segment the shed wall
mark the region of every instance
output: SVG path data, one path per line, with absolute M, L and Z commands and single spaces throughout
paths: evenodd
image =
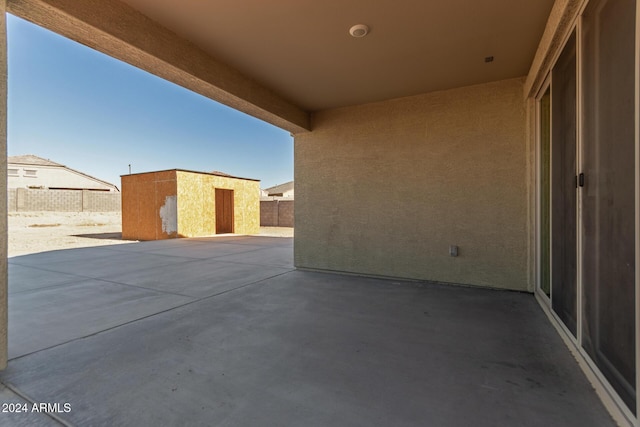
M 234 190 L 234 234 L 259 234 L 260 219 L 260 194 L 259 181 L 248 180 L 182 171 L 177 171 L 178 219 L 178 228 L 180 236 L 187 237 L 193 237 L 211 235 L 215 234 L 215 188 Z
M 178 237 L 177 228 L 177 221 L 176 198 L 177 194 L 176 171 L 165 171 L 122 176 L 122 233 L 123 239 L 142 240 L 154 240 Z

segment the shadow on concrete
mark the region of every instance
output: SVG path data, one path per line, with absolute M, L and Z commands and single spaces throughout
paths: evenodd
M 113 233 L 99 233 L 85 234 L 81 234 L 71 235 L 74 237 L 88 238 L 97 239 L 120 240 L 122 240 L 122 233 L 120 232 L 117 232 Z

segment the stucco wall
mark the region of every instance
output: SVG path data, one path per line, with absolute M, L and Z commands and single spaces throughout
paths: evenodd
M 523 78 L 504 81 L 370 104 L 315 113 L 313 120 L 313 132 L 295 135 L 296 228 L 295 241 L 295 264 L 299 267 L 527 290 L 527 163 L 525 102 L 523 98 Z M 449 245 L 459 245 L 459 257 L 449 257 Z

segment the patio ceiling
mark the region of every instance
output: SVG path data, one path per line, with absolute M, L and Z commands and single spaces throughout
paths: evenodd
M 312 111 L 370 102 L 527 75 L 554 0 L 487 0 L 483 1 L 453 0 L 408 1 L 378 0 L 319 1 L 315 0 L 219 0 L 213 1 L 191 0 L 123 0 L 128 4 L 201 48 L 216 58 L 259 82 L 305 110 Z M 348 31 L 351 26 L 362 23 L 370 26 L 370 33 L 362 39 L 352 38 Z M 485 63 L 484 58 L 494 56 L 494 63 Z
M 223 103 L 295 133 L 311 129 L 309 112 L 389 99 L 527 75 L 554 0 L 409 0 L 401 2 L 389 0 L 348 0 L 344 1 L 280 0 L 275 2 L 260 0 L 99 0 L 7 0 L 7 11 Z M 364 38 L 351 38 L 348 29 L 357 23 L 370 26 L 370 33 Z M 493 62 L 485 62 L 485 57 L 493 57 Z

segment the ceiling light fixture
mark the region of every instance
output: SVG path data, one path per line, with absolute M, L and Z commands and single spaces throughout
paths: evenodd
M 360 38 L 365 36 L 367 35 L 369 31 L 369 27 L 366 25 L 362 24 L 359 24 L 352 26 L 349 31 L 350 35 L 356 38 Z

